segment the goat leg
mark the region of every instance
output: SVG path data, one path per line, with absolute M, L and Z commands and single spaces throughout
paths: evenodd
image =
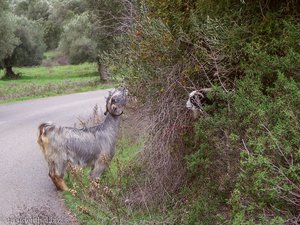
M 96 161 L 89 174 L 90 178 L 90 180 L 94 181 L 98 178 L 99 178 L 108 165 L 111 159 L 111 157 L 107 154 L 100 154 L 100 155 Z
M 63 176 L 64 175 L 63 168 L 58 168 L 61 169 L 61 172 L 57 172 L 57 168 L 58 169 L 55 162 L 53 161 L 49 161 L 49 176 L 52 180 L 58 190 L 63 191 L 67 191 L 68 189 L 68 188 L 64 181 Z M 60 175 L 57 174 L 60 173 Z
M 63 178 L 60 177 L 56 175 L 51 175 L 49 174 L 50 177 L 58 190 L 63 191 L 67 191 L 69 190 L 63 179 Z

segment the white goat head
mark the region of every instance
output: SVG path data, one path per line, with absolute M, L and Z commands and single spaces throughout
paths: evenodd
M 200 113 L 203 113 L 203 106 L 207 104 L 212 104 L 211 100 L 207 98 L 207 94 L 210 90 L 211 92 L 211 88 L 203 88 L 203 89 L 192 91 L 189 95 L 189 97 L 186 103 L 186 107 L 191 110 L 192 110 L 194 115 L 193 115 L 195 119 L 199 117 Z

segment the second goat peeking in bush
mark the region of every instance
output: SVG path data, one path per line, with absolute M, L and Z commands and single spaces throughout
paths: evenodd
M 193 115 L 194 119 L 198 118 L 203 111 L 203 106 L 212 104 L 212 102 L 207 96 L 208 92 L 212 91 L 211 90 L 211 88 L 204 88 L 199 90 L 193 91 L 189 94 L 189 97 L 186 103 L 186 107 L 191 110 L 193 111 Z

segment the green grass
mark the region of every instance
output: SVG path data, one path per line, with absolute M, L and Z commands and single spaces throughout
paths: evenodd
M 47 67 L 42 67 L 14 68 L 14 71 L 21 74 L 21 78 L 17 80 L 0 80 L 0 104 L 10 102 L 57 95 L 88 91 L 109 88 L 112 84 L 100 84 L 98 75 L 96 65 L 91 63 L 87 63 L 79 65 L 71 65 Z M 5 71 L 1 70 L 0 73 L 0 77 L 3 77 Z M 51 52 L 45 57 L 54 57 Z
M 79 224 L 89 225 L 108 224 L 126 224 L 130 225 L 143 224 L 174 224 L 171 222 L 174 218 L 172 209 L 169 209 L 168 214 L 157 210 L 153 210 L 145 209 L 145 207 L 139 207 L 132 205 L 129 197 L 129 203 L 126 203 L 127 195 L 130 191 L 132 187 L 138 187 L 136 178 L 136 174 L 140 172 L 140 165 L 137 164 L 136 157 L 143 143 L 134 143 L 127 137 L 122 137 L 118 143 L 116 153 L 110 165 L 103 174 L 102 174 L 95 194 L 91 196 L 90 193 L 91 184 L 88 178 L 89 169 L 78 170 L 77 172 L 68 171 L 65 181 L 71 191 L 62 193 L 62 196 L 67 206 L 76 218 Z
M 63 197 L 67 206 L 68 206 L 76 217 L 80 224 L 110 224 L 114 223 L 121 224 L 128 223 L 128 219 L 126 216 L 132 211 L 125 207 L 124 200 L 122 194 L 132 181 L 128 167 L 134 160 L 138 152 L 141 147 L 141 143 L 133 143 L 124 137 L 118 142 L 116 153 L 110 165 L 102 175 L 99 182 L 99 186 L 97 189 L 97 194 L 93 198 L 89 196 L 90 183 L 88 177 L 89 168 L 75 172 L 70 171 L 66 177 L 66 182 L 70 189 L 76 191 L 76 194 L 69 192 L 64 192 Z M 135 213 L 134 220 L 144 216 L 143 214 Z

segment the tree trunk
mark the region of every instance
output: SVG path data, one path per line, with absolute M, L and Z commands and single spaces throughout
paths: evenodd
M 9 67 L 5 67 L 5 78 L 11 79 L 15 79 L 19 77 L 13 70 L 11 66 L 7 66 Z
M 106 65 L 102 63 L 102 61 L 100 56 L 99 54 L 96 58 L 97 63 L 98 67 L 98 73 L 100 77 L 100 81 L 104 83 L 108 81 L 108 73 Z
M 15 79 L 19 78 L 18 74 L 17 74 L 13 71 L 12 66 L 10 62 L 10 59 L 6 58 L 8 59 L 4 59 L 5 76 L 6 79 Z
M 103 82 L 107 82 L 108 80 L 108 73 L 106 65 L 105 65 L 100 62 L 98 62 L 98 72 L 100 77 L 100 81 Z

